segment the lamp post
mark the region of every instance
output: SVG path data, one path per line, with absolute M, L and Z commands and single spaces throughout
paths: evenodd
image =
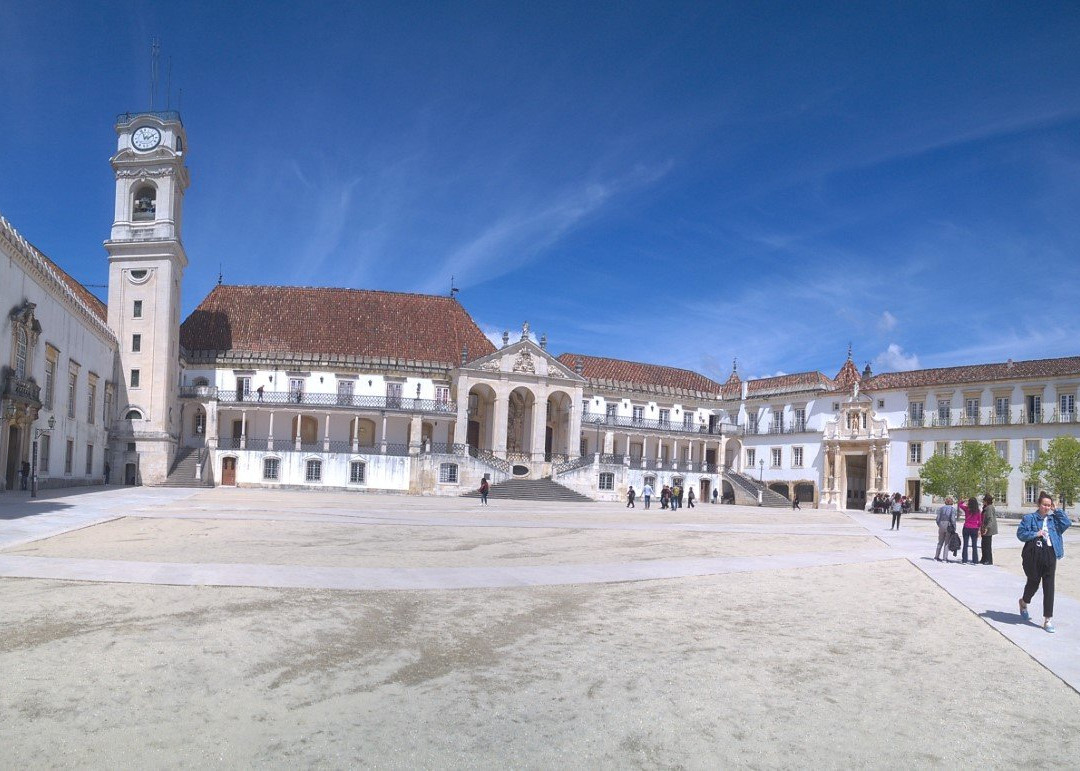
M 38 489 L 38 479 L 36 471 L 39 438 L 44 434 L 49 433 L 55 426 L 55 416 L 50 416 L 48 423 L 48 428 L 39 428 L 34 430 L 32 446 L 31 473 L 31 498 L 36 498 Z

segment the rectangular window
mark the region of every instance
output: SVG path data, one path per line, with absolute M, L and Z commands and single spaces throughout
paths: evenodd
M 1024 460 L 1029 463 L 1034 462 L 1038 456 L 1040 451 L 1040 440 L 1026 440 L 1024 447 Z
M 51 436 L 46 433 L 41 436 L 39 447 L 39 452 L 38 465 L 40 473 L 47 475 L 49 471 L 49 464 L 51 444 Z
M 609 418 L 615 418 L 617 415 L 617 404 L 606 404 L 606 416 Z
M 244 401 L 250 393 L 251 388 L 251 378 L 247 376 L 238 376 L 236 380 L 236 397 L 237 401 Z
M 797 432 L 804 432 L 806 429 L 806 412 L 805 408 L 796 408 L 794 411 L 794 430 Z
M 951 400 L 940 400 L 939 398 L 937 405 L 937 424 L 941 426 L 947 426 L 951 425 Z
M 361 461 L 352 461 L 350 464 L 350 483 L 355 484 L 365 484 L 366 480 L 366 464 Z M 440 468 L 440 476 L 441 478 L 442 472 Z M 450 464 L 442 464 L 446 465 Z
M 1041 423 L 1041 396 L 1033 395 L 1026 396 L 1027 412 L 1027 423 Z
M 774 468 L 779 468 L 781 464 L 782 456 L 782 448 L 771 448 L 771 466 Z
M 632 418 L 634 423 L 640 424 L 644 418 L 644 406 L 633 406 L 632 411 Z M 662 423 L 666 423 L 666 410 L 662 410 L 660 414 Z
M 133 318 L 142 318 L 143 312 L 143 300 L 133 300 Z
M 93 461 L 94 448 L 92 444 L 88 444 L 86 448 L 86 455 L 85 472 L 86 476 L 92 475 Z
M 446 408 L 449 402 L 450 388 L 449 386 L 435 386 L 435 400 L 437 405 L 442 409 Z
M 771 418 L 771 433 L 778 434 L 783 433 L 784 424 L 783 411 L 773 410 Z
M 72 474 L 74 451 L 74 441 L 70 439 L 66 440 L 65 456 L 64 473 L 68 475 Z
M 792 467 L 803 467 L 803 447 L 792 447 Z
M 304 378 L 289 378 L 289 388 L 290 400 L 299 403 L 302 401 L 304 389 Z M 400 406 L 400 399 L 398 402 L 398 406 Z
M 980 409 L 980 400 L 977 398 L 969 398 L 965 400 L 965 417 L 969 425 L 979 425 Z
M 280 469 L 280 461 L 278 458 L 266 457 L 263 462 L 263 479 L 267 481 L 276 481 L 279 479 Z
M 1063 422 L 1073 422 L 1075 410 L 1075 396 L 1072 394 L 1059 394 L 1059 411 L 1060 415 L 1059 420 Z
M 694 412 L 683 412 L 683 426 L 685 430 L 694 430 Z
M 582 415 L 588 415 L 590 411 L 591 398 L 585 398 L 582 402 L 581 409 Z
M 95 423 L 96 389 L 96 382 L 91 381 L 88 386 L 87 395 L 87 421 L 90 425 Z
M 44 405 L 45 409 L 52 411 L 53 407 L 55 383 L 56 363 L 55 359 L 47 359 L 45 364 Z
M 68 417 L 73 419 L 76 415 L 76 399 L 77 377 L 77 372 L 69 372 L 68 393 Z
M 338 405 L 348 405 L 352 404 L 352 400 L 355 382 L 352 380 L 338 380 L 337 385 L 337 401 Z
M 141 334 L 132 334 L 132 346 L 131 348 L 132 352 L 141 352 Z
M 913 442 L 909 444 L 909 465 L 918 465 L 922 463 L 922 446 L 921 442 Z
M 321 481 L 321 461 L 312 459 L 306 462 L 305 479 L 308 482 L 317 482 Z
M 935 443 L 935 454 L 945 457 L 949 457 L 949 443 L 946 441 L 940 441 Z
M 756 412 L 748 414 L 748 430 L 750 434 L 758 434 L 759 416 Z
M 386 384 L 386 388 L 387 406 L 391 408 L 400 408 L 403 388 L 403 384 L 391 382 Z
M 601 472 L 599 476 L 598 486 L 600 490 L 607 490 L 609 491 L 614 489 L 614 474 L 610 472 Z
M 1009 424 L 1010 402 L 1009 397 L 997 397 L 995 400 L 995 422 L 999 424 Z
M 748 469 L 752 469 L 756 463 L 756 450 L 753 448 L 747 448 L 746 451 L 746 464 Z
M 140 369 L 132 369 L 130 372 L 130 388 L 138 388 L 140 385 Z
M 994 442 L 995 452 L 1004 460 L 1008 460 L 1008 440 L 1000 440 Z
M 441 463 L 439 471 L 439 483 L 445 483 L 454 484 L 458 483 L 458 465 L 454 463 Z
M 1036 503 L 1036 499 L 1038 492 L 1037 486 L 1034 484 L 1029 482 L 1025 484 L 1025 503 L 1033 504 Z
M 908 415 L 909 419 L 909 425 L 916 426 L 922 426 L 924 419 L 924 402 L 920 401 L 913 401 L 909 403 L 909 411 Z

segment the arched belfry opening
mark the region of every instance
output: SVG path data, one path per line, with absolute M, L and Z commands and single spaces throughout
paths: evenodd
M 142 183 L 135 187 L 132 204 L 132 219 L 136 221 L 149 221 L 156 219 L 156 206 L 157 192 L 153 185 Z

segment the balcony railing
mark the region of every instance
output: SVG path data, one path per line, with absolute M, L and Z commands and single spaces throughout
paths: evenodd
M 588 427 L 604 426 L 633 429 L 639 431 L 660 431 L 686 434 L 720 436 L 724 431 L 724 424 L 716 424 L 710 428 L 708 425 L 701 424 L 688 426 L 682 422 L 654 420 L 624 416 L 616 416 L 588 414 L 582 416 L 582 430 L 586 431 Z M 729 427 L 727 433 L 731 433 L 733 429 Z
M 217 399 L 222 405 L 269 406 L 307 406 L 380 411 L 396 411 L 414 413 L 456 414 L 456 403 L 449 401 L 407 398 L 396 396 L 381 396 L 334 393 L 284 392 L 264 392 L 260 394 L 256 391 L 239 393 L 210 386 L 182 386 L 179 394 L 183 398 Z
M 218 440 L 218 449 L 225 450 L 270 451 L 274 452 L 335 453 L 345 453 L 367 455 L 406 456 L 410 454 L 410 445 L 401 443 L 394 443 L 367 445 L 355 445 L 349 441 L 332 440 L 327 443 L 323 441 L 309 442 L 302 442 L 298 448 L 295 439 L 285 438 L 276 438 L 272 439 L 248 437 L 243 439 L 234 437 L 223 437 Z
M 763 435 L 786 435 L 802 433 L 813 433 L 817 431 L 809 426 L 804 422 L 797 422 L 790 425 L 779 425 L 771 424 L 767 427 L 759 424 L 755 430 L 753 424 L 740 424 L 738 428 L 744 436 Z
M 40 407 L 40 387 L 33 379 L 16 377 L 14 370 L 9 368 L 5 378 L 3 393 L 3 397 L 19 402 L 28 403 Z

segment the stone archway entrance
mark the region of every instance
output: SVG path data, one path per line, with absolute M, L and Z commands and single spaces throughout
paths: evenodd
M 12 425 L 9 428 L 9 432 L 7 444 L 7 461 L 5 471 L 5 485 L 6 489 L 11 490 L 15 489 L 19 466 L 20 451 L 20 432 L 18 426 Z
M 845 508 L 856 510 L 865 509 L 866 503 L 867 477 L 867 456 L 860 454 L 845 455 L 845 477 L 846 481 Z

